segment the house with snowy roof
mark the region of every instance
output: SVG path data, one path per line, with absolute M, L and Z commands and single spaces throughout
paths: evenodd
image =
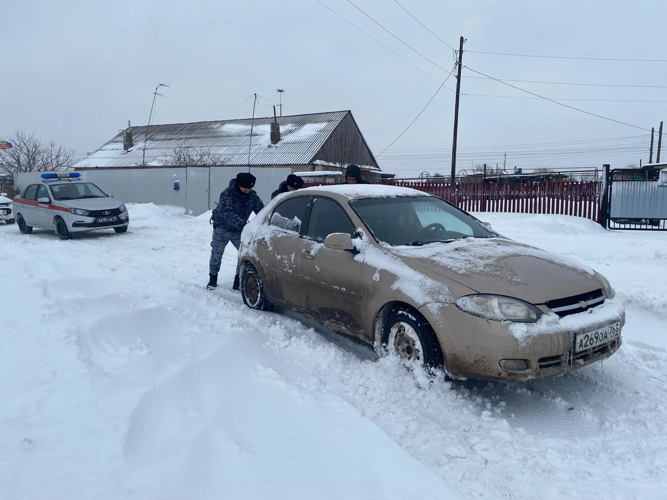
M 351 112 L 343 111 L 282 116 L 247 119 L 240 119 L 143 126 L 129 126 L 74 166 L 79 170 L 129 168 L 180 167 L 206 166 L 211 167 L 232 167 L 251 166 L 254 170 L 259 167 L 288 167 L 293 172 L 324 171 L 343 171 L 350 163 L 361 166 L 365 178 L 371 179 L 390 176 L 382 173 Z

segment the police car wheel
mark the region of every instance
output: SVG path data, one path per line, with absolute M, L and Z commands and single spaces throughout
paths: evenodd
M 253 309 L 264 311 L 272 310 L 274 306 L 266 297 L 261 278 L 255 267 L 251 263 L 246 263 L 243 268 L 241 279 L 241 291 L 244 304 Z
M 56 222 L 56 232 L 58 236 L 61 240 L 68 240 L 72 238 L 72 234 L 70 233 L 64 220 L 59 217 Z
M 117 233 L 123 233 L 127 232 L 128 227 L 126 226 L 122 226 L 124 227 L 118 227 L 114 228 L 114 231 Z
M 25 223 L 25 221 L 21 215 L 17 216 L 18 225 L 19 229 L 22 234 L 31 234 L 33 228 L 29 226 Z

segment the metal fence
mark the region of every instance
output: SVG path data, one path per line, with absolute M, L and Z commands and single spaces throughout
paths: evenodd
M 144 168 L 126 168 L 100 169 L 82 171 L 82 178 L 98 185 L 101 189 L 115 198 L 127 203 L 150 203 L 183 207 L 186 212 L 197 216 L 215 207 L 221 192 L 228 187 L 230 181 L 240 172 L 248 172 L 247 167 L 222 167 Z M 270 199 L 270 195 L 291 172 L 289 167 L 251 167 L 250 171 L 257 179 L 255 190 L 266 204 Z M 15 176 L 15 185 L 21 190 L 33 182 L 39 182 L 41 173 L 22 173 Z

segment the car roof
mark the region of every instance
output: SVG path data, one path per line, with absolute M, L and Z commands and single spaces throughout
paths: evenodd
M 420 197 L 430 197 L 430 194 L 414 189 L 390 185 L 372 184 L 340 184 L 336 185 L 326 185 L 307 188 L 299 190 L 295 193 L 314 195 L 326 195 L 336 199 L 341 202 L 347 200 L 352 200 L 374 198 Z

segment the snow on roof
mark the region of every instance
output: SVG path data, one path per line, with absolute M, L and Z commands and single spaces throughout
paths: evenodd
M 347 168 L 350 164 L 344 163 L 332 162 L 320 160 L 316 160 L 311 163 L 315 165 L 343 168 L 341 169 Z M 369 170 L 378 171 L 377 167 L 369 165 L 357 165 L 363 170 Z
M 270 128 L 273 117 L 249 119 L 227 120 L 161 125 L 151 125 L 148 131 L 148 141 L 144 143 L 146 134 L 146 126 L 131 127 L 135 146 L 126 152 L 123 148 L 123 130 L 94 153 L 76 164 L 75 168 L 98 167 L 122 167 L 142 165 L 144 145 L 146 149 L 146 165 L 161 166 L 172 156 L 175 148 L 181 146 L 204 149 L 211 154 L 220 156 L 226 165 L 247 165 L 250 148 L 250 165 L 308 165 L 349 111 L 331 112 L 277 117 L 281 132 L 281 139 L 275 146 L 270 143 Z
M 306 190 L 314 190 L 328 192 L 344 196 L 350 199 L 371 198 L 419 197 L 426 197 L 431 195 L 427 193 L 413 189 L 389 185 L 373 184 L 340 184 L 329 186 L 320 186 L 308 188 Z
M 307 172 L 297 172 L 293 174 L 301 177 L 310 177 L 331 176 L 343 176 L 342 172 L 338 171 L 309 171 L 311 172 L 305 171 Z

